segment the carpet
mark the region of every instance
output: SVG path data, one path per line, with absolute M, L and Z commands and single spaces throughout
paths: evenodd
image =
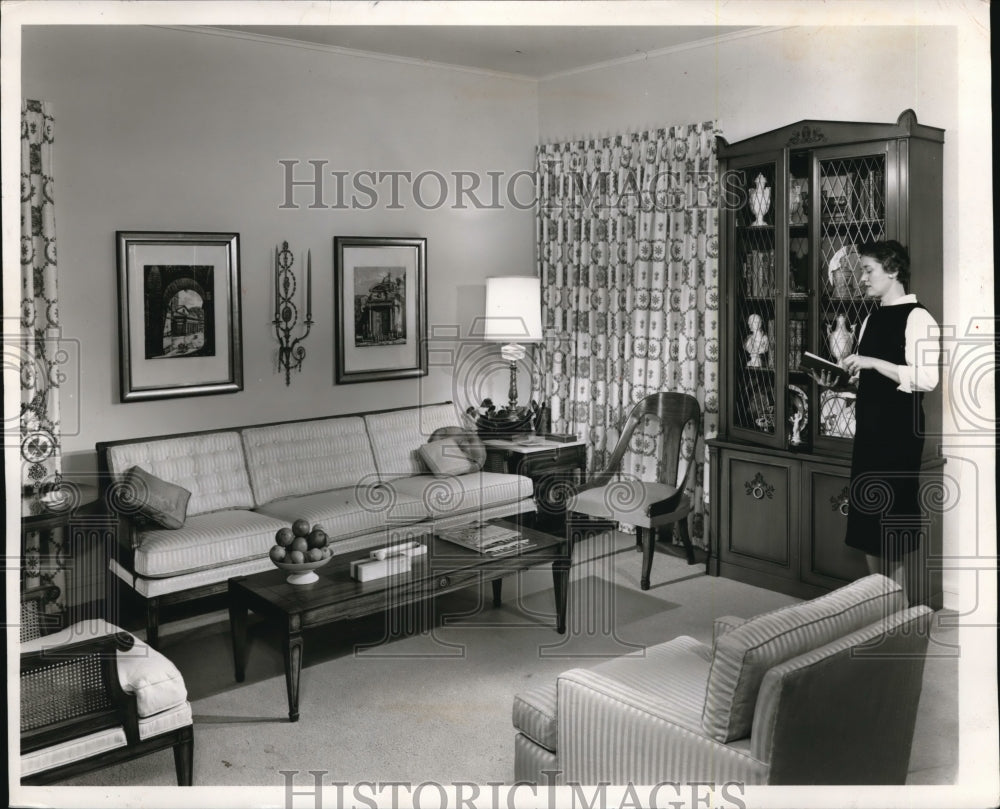
M 748 616 L 796 601 L 792 597 L 704 574 L 704 565 L 688 566 L 685 559 L 659 552 L 654 559 L 651 590 L 638 589 L 640 559 L 631 536 L 610 533 L 580 548 L 572 570 L 567 635 L 556 634 L 551 573 L 543 568 L 504 580 L 504 604 L 494 609 L 488 586 L 484 597 L 474 588 L 443 596 L 420 609 L 323 627 L 307 633 L 300 689 L 300 721 L 289 723 L 279 633 L 250 615 L 246 680 L 234 682 L 227 615 L 219 612 L 165 626 L 160 645 L 185 676 L 194 713 L 196 785 L 283 785 L 282 770 L 325 771 L 325 783 L 374 781 L 511 783 L 513 779 L 513 695 L 577 666 L 592 666 L 605 656 L 643 653 L 644 647 L 683 634 L 710 642 L 713 616 L 728 614 Z M 71 780 L 70 785 L 174 785 L 172 756 L 166 752 Z

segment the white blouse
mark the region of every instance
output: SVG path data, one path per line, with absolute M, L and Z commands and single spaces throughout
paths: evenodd
M 908 315 L 905 330 L 905 364 L 897 366 L 900 380 L 898 390 L 909 393 L 916 391 L 930 391 L 936 388 L 939 382 L 940 342 L 940 329 L 932 315 L 925 308 L 916 308 Z M 891 304 L 881 304 L 887 307 L 918 302 L 915 294 L 905 294 Z M 867 316 L 861 328 L 858 340 L 859 344 L 868 322 Z

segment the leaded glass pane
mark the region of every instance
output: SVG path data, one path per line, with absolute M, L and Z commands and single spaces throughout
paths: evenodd
M 866 242 L 886 239 L 885 202 L 885 155 L 865 156 L 820 160 L 820 225 L 819 258 L 821 305 L 818 354 L 836 362 L 855 352 L 862 323 L 874 305 L 861 286 L 861 272 L 858 248 Z M 854 394 L 846 390 L 825 390 L 820 393 L 819 435 L 849 439 L 854 436 Z

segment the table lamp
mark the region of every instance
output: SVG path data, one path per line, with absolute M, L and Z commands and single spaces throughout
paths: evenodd
M 484 340 L 503 343 L 500 354 L 510 365 L 510 381 L 508 394 L 510 413 L 517 410 L 517 362 L 526 356 L 525 343 L 541 342 L 542 338 L 540 288 L 539 278 L 532 276 L 487 277 Z

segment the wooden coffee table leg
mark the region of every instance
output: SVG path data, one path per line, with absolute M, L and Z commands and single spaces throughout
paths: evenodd
M 300 631 L 288 631 L 284 641 L 285 671 L 287 693 L 288 697 L 289 717 L 290 721 L 295 722 L 299 717 L 298 705 L 299 701 L 299 686 L 304 642 Z
M 229 612 L 235 675 L 236 682 L 243 682 L 245 678 L 247 621 L 248 609 L 245 603 L 238 600 L 231 591 L 229 597 Z
M 502 595 L 502 578 L 497 578 L 492 581 L 493 599 L 493 607 L 500 607 L 502 603 L 501 593 Z
M 566 627 L 566 613 L 571 559 L 567 557 L 562 557 L 552 562 L 553 583 L 557 616 L 557 632 L 565 635 Z

